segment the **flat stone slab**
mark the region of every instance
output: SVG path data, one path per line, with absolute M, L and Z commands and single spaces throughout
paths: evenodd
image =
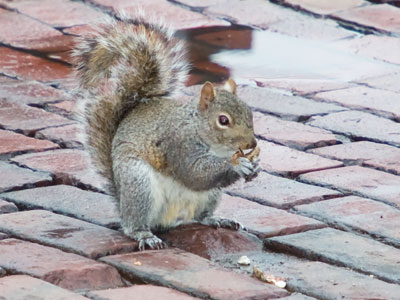
M 290 253 L 313 260 L 317 260 L 350 268 L 369 275 L 372 274 L 388 282 L 400 283 L 400 274 L 398 271 L 400 267 L 400 250 L 371 239 L 350 233 L 330 228 L 325 228 L 296 234 L 265 239 L 266 248 Z
M 331 14 L 338 11 L 346 10 L 363 5 L 369 3 L 363 0 L 341 0 L 333 2 L 326 0 L 325 1 L 315 0 L 304 1 L 300 0 L 282 0 L 284 1 L 279 1 L 298 9 L 299 7 L 304 10 L 309 11 L 313 13 L 322 15 Z
M 359 82 L 363 84 L 367 84 L 369 86 L 385 90 L 389 90 L 398 93 L 400 93 L 400 86 L 398 83 L 400 80 L 400 73 L 393 73 L 388 75 L 373 77 L 367 78 L 359 80 Z
M 215 215 L 224 217 L 238 221 L 245 226 L 248 231 L 255 234 L 261 238 L 290 234 L 324 227 L 326 226 L 322 223 L 313 219 L 289 213 L 283 210 L 261 205 L 252 201 L 237 197 L 235 197 L 224 194 L 215 212 Z
M 35 137 L 42 139 L 47 139 L 52 141 L 60 145 L 65 148 L 82 148 L 83 146 L 82 140 L 79 136 L 83 134 L 83 128 L 78 124 L 71 124 L 71 125 L 49 128 L 41 130 L 35 133 Z
M 177 291 L 170 288 L 163 287 L 152 285 L 134 285 L 134 286 L 123 288 L 94 291 L 87 293 L 88 297 L 93 300 L 127 300 L 125 299 L 134 300 L 182 300 L 199 299 Z
M 309 152 L 329 158 L 359 165 L 371 167 L 400 175 L 400 150 L 399 148 L 383 144 L 366 141 L 362 141 L 358 142 L 355 142 L 309 150 Z
M 387 143 L 398 146 L 400 145 L 400 124 L 391 120 L 380 117 L 360 111 L 348 111 L 344 112 L 333 113 L 325 116 L 320 116 L 312 117 L 311 119 L 307 124 L 328 130 L 338 133 L 344 134 L 351 137 L 368 139 L 372 141 Z
M 311 297 L 298 293 L 294 293 L 287 297 L 281 298 L 279 299 L 281 300 L 315 300 L 316 298 Z
M 270 299 L 282 297 L 288 295 L 286 291 L 271 285 L 266 285 L 252 278 L 232 272 L 217 266 L 209 261 L 193 254 L 176 249 L 170 248 L 171 249 L 149 251 L 104 257 L 101 260 L 116 267 L 121 272 L 130 278 L 137 279 L 150 283 L 156 283 L 159 285 L 171 287 L 176 289 L 202 298 L 233 299 Z
M 300 205 L 293 208 L 297 211 L 310 217 L 323 221 L 323 222 L 342 229 L 350 229 L 368 234 L 373 237 L 376 237 L 385 242 L 400 248 L 400 211 L 388 205 L 372 200 L 355 196 L 348 197 L 338 198 L 305 205 Z
M 17 212 L 18 210 L 17 206 L 13 203 L 3 200 L 0 197 L 0 214 L 8 213 Z
M 44 209 L 67 215 L 93 223 L 100 225 L 114 228 L 119 227 L 120 218 L 116 207 L 115 200 L 110 196 L 104 194 L 87 191 L 71 186 L 65 185 L 55 185 L 53 186 L 43 187 L 13 192 L 0 194 L 0 197 L 21 206 L 31 209 Z
M 0 215 L 0 231 L 11 234 L 20 238 L 46 245 L 59 248 L 64 251 L 71 252 L 91 258 L 97 258 L 106 255 L 124 252 L 132 251 L 137 248 L 137 243 L 123 235 L 122 233 L 100 226 L 57 214 L 42 210 L 33 210 Z
M 0 258 L 0 266 L 12 274 L 25 274 L 36 277 L 66 289 L 78 292 L 100 289 L 114 288 L 123 286 L 122 280 L 116 269 L 111 266 L 74 254 L 64 252 L 54 248 L 15 239 L 5 239 L 0 241 L 0 251 L 2 254 Z
M 0 294 L 4 300 L 30 300 L 34 299 L 47 300 L 87 300 L 87 298 L 51 284 L 39 279 L 34 278 L 26 275 L 13 275 L 0 278 Z
M 379 200 L 395 206 L 400 207 L 400 177 L 384 172 L 357 166 L 348 166 L 350 167 L 339 168 L 332 170 L 319 171 L 301 175 L 300 178 L 303 182 L 312 183 L 329 187 L 334 187 L 343 191 L 349 191 L 357 194 L 363 196 Z
M 309 185 L 298 182 L 294 180 L 284 178 L 271 175 L 264 172 L 260 172 L 257 177 L 250 182 L 245 183 L 240 182 L 228 188 L 227 190 L 230 194 L 253 200 L 262 204 L 279 208 L 289 208 L 296 205 L 314 202 L 339 196 L 341 195 L 341 193 L 333 190 L 317 186 Z
M 48 173 L 42 172 L 38 172 L 23 168 L 17 166 L 0 160 L 0 171 L 1 175 L 0 188 L 0 192 L 4 192 L 24 188 L 30 188 L 38 186 L 48 185 L 52 182 L 52 178 Z

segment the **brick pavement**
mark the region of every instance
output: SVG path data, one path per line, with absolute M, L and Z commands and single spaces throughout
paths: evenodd
M 400 1 L 257 0 L 153 0 L 149 1 L 109 0 L 0 1 L 0 298 L 5 300 L 58 299 L 255 299 L 400 299 L 400 105 L 400 20 Z M 124 8 L 131 15 L 139 3 L 145 10 L 162 17 L 179 29 L 178 36 L 188 38 L 193 67 L 187 88 L 179 97 L 184 101 L 194 96 L 204 80 L 220 81 L 232 76 L 242 83 L 237 92 L 255 111 L 255 128 L 260 140 L 263 172 L 251 183 L 238 183 L 226 190 L 216 214 L 240 221 L 249 230 L 237 232 L 226 229 L 214 229 L 194 224 L 179 227 L 161 235 L 170 247 L 166 250 L 137 252 L 137 244 L 119 232 L 119 218 L 111 198 L 102 191 L 102 180 L 90 172 L 80 137 L 81 127 L 74 117 L 76 99 L 73 92 L 75 83 L 68 54 L 73 44 L 73 35 L 85 34 L 89 24 Z M 306 42 L 312 51 L 322 46 L 324 53 L 339 51 L 346 62 L 326 57 L 323 71 L 314 63 L 299 72 L 297 64 L 287 65 L 267 49 L 279 45 L 279 40 L 290 41 L 290 45 L 281 55 L 297 55 Z M 257 51 L 257 35 L 279 38 L 263 46 L 255 62 L 236 59 L 233 67 L 219 62 L 215 57 L 240 50 L 244 58 L 252 47 Z M 283 289 L 257 280 L 250 275 L 255 264 L 268 274 L 283 277 L 288 285 Z M 251 260 L 250 266 L 238 265 L 238 258 L 246 254 Z M 282 64 L 271 68 L 262 63 L 278 59 Z M 304 57 L 297 57 L 300 66 Z

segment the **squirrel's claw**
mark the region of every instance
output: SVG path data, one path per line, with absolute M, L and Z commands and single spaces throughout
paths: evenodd
M 238 231 L 238 230 L 242 230 L 247 231 L 247 230 L 241 223 L 234 220 L 229 219 L 215 216 L 213 216 L 205 219 L 201 222 L 202 224 L 214 227 L 215 228 L 226 228 Z
M 146 248 L 147 245 L 151 250 L 158 250 L 166 248 L 167 246 L 161 239 L 154 235 L 151 237 L 146 237 L 139 240 L 139 251 L 144 251 Z

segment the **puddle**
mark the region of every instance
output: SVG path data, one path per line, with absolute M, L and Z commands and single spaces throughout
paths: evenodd
M 361 57 L 343 47 L 343 41 L 328 42 L 302 39 L 271 32 L 254 30 L 244 26 L 197 28 L 178 32 L 178 36 L 187 40 L 189 44 L 189 58 L 194 67 L 191 73 L 188 85 L 202 83 L 207 80 L 217 82 L 225 80 L 231 76 L 239 83 L 248 83 L 250 79 L 285 79 L 316 80 L 345 82 L 365 77 L 369 77 L 387 73 L 396 69 L 393 65 L 375 60 Z

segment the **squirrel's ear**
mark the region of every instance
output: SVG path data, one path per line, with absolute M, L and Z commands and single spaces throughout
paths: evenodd
M 207 81 L 203 86 L 201 92 L 200 100 L 198 106 L 199 110 L 203 111 L 207 109 L 209 105 L 209 103 L 213 101 L 215 97 L 215 92 L 214 87 L 212 83 Z
M 236 88 L 237 86 L 235 82 L 232 78 L 229 78 L 225 83 L 223 87 L 223 89 L 224 89 L 229 92 L 233 94 L 236 94 Z

